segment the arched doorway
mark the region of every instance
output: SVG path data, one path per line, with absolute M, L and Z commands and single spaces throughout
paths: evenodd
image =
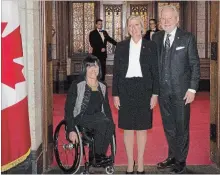
M 211 98 L 210 111 L 211 116 L 210 121 L 211 125 L 210 126 L 210 136 L 211 134 L 210 143 L 210 157 L 213 162 L 220 166 L 220 68 L 219 57 L 217 53 L 220 51 L 220 47 L 218 46 L 219 36 L 220 27 L 218 26 L 219 22 L 219 2 L 210 2 L 210 13 L 211 22 L 210 29 L 210 39 L 212 43 L 212 47 L 211 52 L 212 54 L 210 64 L 211 76 L 210 74 L 211 80 L 211 85 L 210 100 Z M 49 166 L 51 162 L 52 148 L 52 137 L 53 127 L 52 106 L 52 94 L 51 96 L 52 88 L 52 61 L 46 58 L 50 57 L 48 50 L 50 50 L 51 36 L 50 31 L 52 31 L 50 26 L 52 26 L 51 15 L 52 17 L 52 2 L 47 2 L 43 8 L 47 9 L 45 14 L 47 18 L 44 18 L 44 24 L 46 24 L 45 29 L 46 32 L 44 37 L 44 51 L 45 59 L 43 60 L 44 80 L 44 98 L 45 103 L 44 105 L 45 109 L 44 110 L 43 127 L 44 139 L 43 137 L 44 153 L 44 164 L 45 170 Z M 66 8 L 67 4 L 60 4 L 59 7 L 60 11 L 58 12 L 63 13 Z M 104 7 L 108 10 L 106 2 L 101 6 Z M 64 53 L 66 49 L 62 49 L 58 52 Z M 60 66 L 65 66 L 67 61 L 63 60 L 63 65 Z M 110 54 L 109 62 L 112 62 L 112 58 Z M 68 43 L 66 41 L 62 41 L 62 44 Z M 128 8 L 123 3 L 123 8 Z M 76 69 L 77 65 L 81 61 L 76 62 Z M 110 3 L 108 7 L 113 6 Z M 145 2 L 136 3 L 136 4 L 140 4 Z M 62 1 L 58 3 L 63 3 Z M 103 10 L 105 9 L 99 8 Z M 117 5 L 120 6 L 120 4 Z M 124 25 L 124 23 L 121 24 Z

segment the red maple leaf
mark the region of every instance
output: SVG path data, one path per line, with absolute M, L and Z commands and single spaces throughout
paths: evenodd
M 15 84 L 25 81 L 25 79 L 22 72 L 23 66 L 12 61 L 15 59 L 23 56 L 22 47 L 21 37 L 20 30 L 20 26 L 13 31 L 5 37 L 2 37 L 2 82 L 3 83 L 15 89 Z M 1 25 L 1 29 L 2 29 L 1 33 L 3 33 L 4 30 L 7 25 L 7 23 L 6 22 L 2 22 Z

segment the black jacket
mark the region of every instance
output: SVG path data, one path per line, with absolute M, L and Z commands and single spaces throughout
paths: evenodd
M 75 131 L 75 119 L 79 117 L 83 117 L 83 116 L 87 109 L 89 102 L 91 93 L 91 89 L 86 83 L 84 79 L 83 81 L 77 80 L 79 81 L 74 81 L 69 89 L 66 100 L 65 107 L 65 119 L 67 123 L 67 130 L 68 132 Z M 112 122 L 113 120 L 109 103 L 108 97 L 107 88 L 106 84 L 99 82 L 98 91 L 102 94 L 103 100 L 103 107 L 104 111 L 103 111 L 107 118 L 108 117 Z M 82 102 L 79 102 L 81 107 L 78 106 L 79 109 L 81 110 L 77 112 L 77 116 L 74 116 L 74 110 L 77 110 L 77 104 L 78 103 L 77 100 L 79 101 L 80 97 L 82 100 Z M 105 89 L 105 94 L 103 94 L 103 92 L 100 86 L 101 84 Z M 81 83 L 82 85 L 82 81 L 84 83 L 84 87 L 82 88 L 83 87 L 78 85 Z
M 158 94 L 159 92 L 158 66 L 157 55 L 157 50 L 156 45 L 154 42 L 143 39 L 142 42 L 140 57 L 140 64 L 143 77 L 145 80 L 146 84 L 146 90 L 152 91 L 152 94 Z M 119 96 L 120 91 L 121 84 L 126 77 L 127 69 L 128 71 L 129 55 L 130 39 L 128 39 L 118 43 L 116 49 L 114 60 L 113 79 L 112 95 L 115 96 Z
M 113 43 L 111 44 L 115 45 L 118 43 L 108 35 L 107 31 L 104 30 L 102 31 L 105 39 L 104 38 L 104 43 L 97 29 L 96 29 L 92 31 L 91 31 L 89 35 L 89 39 L 90 45 L 93 49 L 93 50 L 92 54 L 97 57 L 100 58 L 100 57 L 103 58 L 107 58 L 107 50 L 106 48 L 107 42 Z M 103 48 L 105 48 L 105 52 L 101 52 L 102 47 Z
M 145 33 L 144 37 L 146 40 L 150 40 L 150 34 L 151 30 L 147 30 L 146 35 Z M 155 32 L 154 30 L 155 33 L 154 34 L 159 31 L 160 31 L 160 30 L 156 28 Z
M 173 87 L 172 91 L 173 93 L 179 95 L 177 96 L 183 97 L 188 89 L 192 89 L 197 90 L 199 85 L 200 75 L 200 61 L 198 53 L 196 40 L 194 35 L 190 33 L 177 28 L 175 38 L 171 47 L 171 57 L 169 58 L 171 61 L 171 66 L 170 70 L 171 74 L 171 86 Z M 163 43 L 164 39 L 165 31 L 161 31 L 154 34 L 152 39 L 157 45 L 158 56 L 159 74 L 161 76 L 162 65 L 162 61 Z

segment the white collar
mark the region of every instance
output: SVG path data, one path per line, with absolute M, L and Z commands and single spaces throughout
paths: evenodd
M 103 29 L 98 29 L 97 27 L 97 31 L 100 32 L 98 31 Z
M 142 38 L 140 38 L 140 39 L 136 44 L 132 38 L 131 38 L 130 42 L 133 46 L 134 45 L 140 46 L 142 43 Z
M 165 36 L 168 34 L 172 35 L 170 36 L 175 36 L 177 29 L 177 27 L 175 27 L 172 32 L 169 33 L 165 32 Z

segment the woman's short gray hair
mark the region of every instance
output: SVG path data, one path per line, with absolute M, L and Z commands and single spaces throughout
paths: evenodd
M 162 11 L 165 9 L 170 9 L 174 11 L 176 15 L 176 17 L 179 17 L 179 12 L 175 6 L 171 5 L 166 5 L 162 7 L 161 11 L 161 15 L 162 15 Z
M 144 34 L 144 23 L 141 17 L 142 16 L 136 15 L 133 15 L 129 16 L 126 22 L 125 32 L 125 36 L 128 37 L 132 36 L 130 35 L 128 29 L 128 25 L 129 21 L 134 20 L 138 20 L 140 22 L 141 28 L 141 33 Z

